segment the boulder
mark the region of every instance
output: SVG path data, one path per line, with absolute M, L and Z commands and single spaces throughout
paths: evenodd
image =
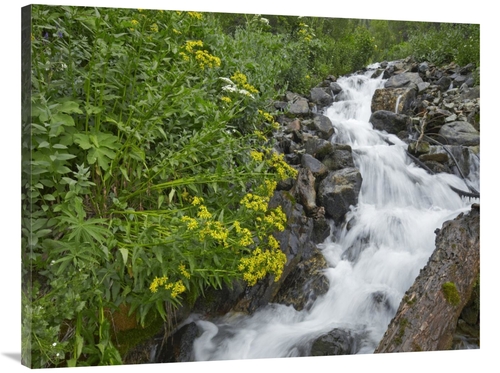
M 318 137 L 327 140 L 334 134 L 335 130 L 331 121 L 327 116 L 320 114 L 315 114 L 313 120 L 308 122 L 308 126 L 317 133 Z
M 373 113 L 380 110 L 389 111 L 400 113 L 405 113 L 409 111 L 416 96 L 416 90 L 407 88 L 398 88 L 390 89 L 384 88 L 386 89 L 377 89 L 374 94 L 372 98 L 371 109 Z
M 446 143 L 451 145 L 474 146 L 479 145 L 479 133 L 470 123 L 463 121 L 457 121 L 444 124 L 439 131 L 439 135 L 444 138 Z
M 409 130 L 411 126 L 411 118 L 403 114 L 396 114 L 392 111 L 381 110 L 373 112 L 369 120 L 375 130 L 384 131 L 391 134 L 397 134 L 400 132 Z
M 332 218 L 336 223 L 341 221 L 349 210 L 351 206 L 355 206 L 358 202 L 359 193 L 361 188 L 362 178 L 358 169 L 354 168 L 346 168 L 336 171 L 331 171 L 320 184 L 318 189 L 317 204 L 324 207 L 326 212 L 327 217 Z
M 361 346 L 360 345 L 359 336 L 354 335 L 351 331 L 343 329 L 334 329 L 328 333 L 317 338 L 312 344 L 310 352 L 310 356 L 326 356 L 341 355 L 356 354 L 359 350 Z
M 330 152 L 323 157 L 322 162 L 330 171 L 336 171 L 345 168 L 351 168 L 355 167 L 354 162 L 352 155 L 352 149 L 350 145 L 344 144 L 333 144 Z
M 327 140 L 318 137 L 314 137 L 308 139 L 304 144 L 304 148 L 306 153 L 311 155 L 319 160 L 321 160 L 328 154 L 333 151 L 333 146 L 331 142 Z
M 385 88 L 408 88 L 418 90 L 418 84 L 424 82 L 418 73 L 407 73 L 403 73 L 391 76 L 385 83 Z
M 295 115 L 305 115 L 309 113 L 309 103 L 307 99 L 303 98 L 297 98 L 296 100 L 290 103 L 288 110 L 290 114 Z
M 326 260 L 319 250 L 315 249 L 311 257 L 300 262 L 289 275 L 272 302 L 293 306 L 297 310 L 309 309 L 318 296 L 324 294 L 328 291 L 329 285 L 328 280 L 324 274 L 324 270 L 328 267 Z
M 333 103 L 333 99 L 332 95 L 328 93 L 328 88 L 318 87 L 316 87 L 311 89 L 310 94 L 310 100 L 314 103 L 320 107 L 325 107 Z

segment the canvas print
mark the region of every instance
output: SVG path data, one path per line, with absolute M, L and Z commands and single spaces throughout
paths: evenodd
M 303 357 L 469 349 L 479 349 L 480 91 L 479 24 L 425 22 L 77 6 L 31 5 L 22 9 L 22 364 L 32 368 L 46 368 Z

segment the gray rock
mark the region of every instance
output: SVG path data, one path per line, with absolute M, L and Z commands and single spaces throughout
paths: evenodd
M 352 149 L 349 145 L 345 144 L 334 144 L 331 151 L 322 159 L 322 163 L 331 171 L 336 171 L 345 168 L 354 167 L 354 161 L 352 155 Z
M 295 101 L 291 103 L 288 110 L 290 114 L 297 115 L 304 115 L 309 113 L 309 104 L 307 100 L 303 98 L 300 98 Z
M 310 93 L 311 101 L 319 106 L 324 107 L 325 107 L 333 103 L 333 97 L 327 92 L 327 88 L 317 87 L 311 89 Z
M 355 206 L 358 202 L 359 193 L 361 188 L 362 178 L 358 169 L 354 168 L 345 168 L 338 171 L 331 171 L 320 184 L 318 190 L 318 205 L 323 206 L 327 215 L 337 223 L 341 221 L 349 210 L 351 206 Z
M 445 139 L 447 144 L 455 145 L 472 146 L 479 145 L 479 133 L 470 123 L 463 121 L 454 121 L 456 122 L 447 123 L 443 125 L 439 131 L 439 135 Z
M 311 124 L 314 130 L 316 130 L 319 137 L 324 139 L 327 140 L 333 135 L 335 131 L 332 123 L 330 119 L 326 116 L 321 114 L 316 114 L 318 115 L 315 115 Z
M 396 114 L 393 112 L 384 110 L 380 110 L 373 113 L 370 118 L 370 122 L 375 130 L 384 131 L 391 134 L 397 134 L 402 131 L 406 131 L 410 129 L 411 124 L 411 120 L 408 116 L 401 114 Z
M 385 84 L 385 88 L 403 88 L 418 89 L 418 84 L 423 82 L 422 78 L 420 77 L 418 73 L 410 73 L 406 72 L 408 73 L 403 73 L 395 75 L 388 79 Z
M 311 171 L 312 175 L 317 179 L 322 179 L 328 172 L 328 170 L 326 166 L 321 162 L 309 154 L 303 154 L 302 157 L 301 161 L 301 165 L 305 168 Z

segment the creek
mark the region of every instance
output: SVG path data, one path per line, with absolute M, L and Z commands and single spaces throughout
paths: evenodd
M 336 128 L 332 143 L 349 144 L 352 148 L 355 165 L 360 170 L 363 180 L 358 203 L 346 215 L 345 223 L 338 226 L 332 225 L 332 234 L 319 246 L 328 264 L 325 274 L 329 281 L 329 291 L 317 299 L 310 309 L 298 311 L 291 306 L 271 304 L 249 315 L 231 313 L 215 320 L 195 320 L 202 334 L 193 342 L 194 359 L 198 361 L 309 356 L 315 340 L 335 329 L 350 336 L 350 353 L 373 353 L 395 313 L 402 298 L 428 260 L 434 249 L 435 232 L 443 223 L 470 209 L 471 204 L 476 201 L 460 197 L 450 189 L 450 185 L 462 190 L 468 190 L 465 182 L 455 175 L 443 173 L 432 175 L 414 165 L 406 154 L 407 144 L 395 136 L 375 130 L 369 122 L 372 94 L 385 83 L 381 77 L 371 78 L 374 70 L 369 68 L 366 73 L 340 78 L 337 82 L 343 89 L 334 103 L 324 111 Z M 479 191 L 479 157 L 473 156 L 470 160 L 477 172 L 467 182 Z

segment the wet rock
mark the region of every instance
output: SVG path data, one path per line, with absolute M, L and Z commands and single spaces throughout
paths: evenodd
M 314 137 L 307 140 L 304 144 L 305 152 L 311 155 L 321 161 L 326 155 L 333 151 L 333 146 L 331 142 L 327 140 L 318 137 Z
M 300 169 L 294 186 L 291 191 L 291 193 L 297 202 L 304 206 L 307 216 L 311 216 L 314 215 L 317 209 L 316 201 L 315 180 L 313 173 L 308 167 Z M 312 158 L 308 161 L 312 164 L 311 159 L 317 162 L 319 162 L 324 169 L 325 174 L 327 170 L 321 163 L 310 156 L 311 155 L 304 155 Z
M 320 107 L 325 107 L 333 103 L 333 99 L 332 95 L 327 92 L 328 88 L 316 87 L 311 89 L 310 94 L 310 100 L 314 103 Z
M 277 303 L 293 306 L 297 310 L 310 309 L 313 303 L 320 295 L 324 294 L 328 291 L 329 285 L 328 279 L 324 276 L 324 270 L 327 266 L 326 260 L 319 250 L 315 249 L 310 258 L 300 261 L 284 282 L 273 301 Z
M 420 155 L 426 154 L 430 152 L 430 144 L 427 142 L 423 141 L 419 141 L 419 142 L 415 141 L 415 142 L 410 143 L 408 147 L 408 152 L 413 155 L 417 157 L 422 156 Z
M 303 168 L 310 170 L 315 179 L 321 179 L 325 177 L 328 172 L 328 168 L 321 162 L 309 154 L 304 154 L 302 155 L 301 164 Z
M 325 209 L 327 216 L 331 218 L 336 222 L 341 221 L 350 208 L 350 206 L 354 206 L 358 203 L 358 198 L 362 182 L 362 178 L 358 169 L 354 168 L 347 168 L 336 171 L 331 171 L 320 184 L 318 190 L 318 205 L 323 206 Z
M 158 354 L 155 362 L 161 363 L 176 362 L 185 362 L 194 361 L 193 352 L 193 342 L 199 335 L 199 330 L 196 323 L 192 322 L 183 326 L 169 338 L 167 338 L 167 343 Z
M 380 110 L 373 113 L 372 114 L 369 120 L 375 130 L 384 131 L 391 134 L 397 134 L 402 131 L 408 131 L 411 127 L 411 119 L 407 116 L 403 114 L 396 114 L 393 112 L 384 110 Z
M 406 113 L 410 108 L 412 104 L 416 97 L 416 90 L 407 88 L 394 88 L 392 89 L 377 89 L 374 93 L 372 99 L 371 108 L 372 112 L 381 111 L 381 110 L 402 113 Z
M 343 329 L 335 329 L 330 332 L 316 339 L 312 344 L 310 354 L 312 356 L 326 356 L 341 355 L 356 354 L 359 350 L 360 346 L 359 339 L 351 331 Z
M 333 135 L 335 130 L 331 121 L 327 116 L 320 114 L 316 114 L 312 121 L 308 122 L 308 127 L 315 131 L 320 138 L 327 140 Z
M 329 153 L 324 156 L 322 163 L 331 171 L 336 171 L 345 168 L 351 168 L 355 167 L 354 162 L 352 155 L 352 149 L 350 145 L 344 144 L 333 144 Z

